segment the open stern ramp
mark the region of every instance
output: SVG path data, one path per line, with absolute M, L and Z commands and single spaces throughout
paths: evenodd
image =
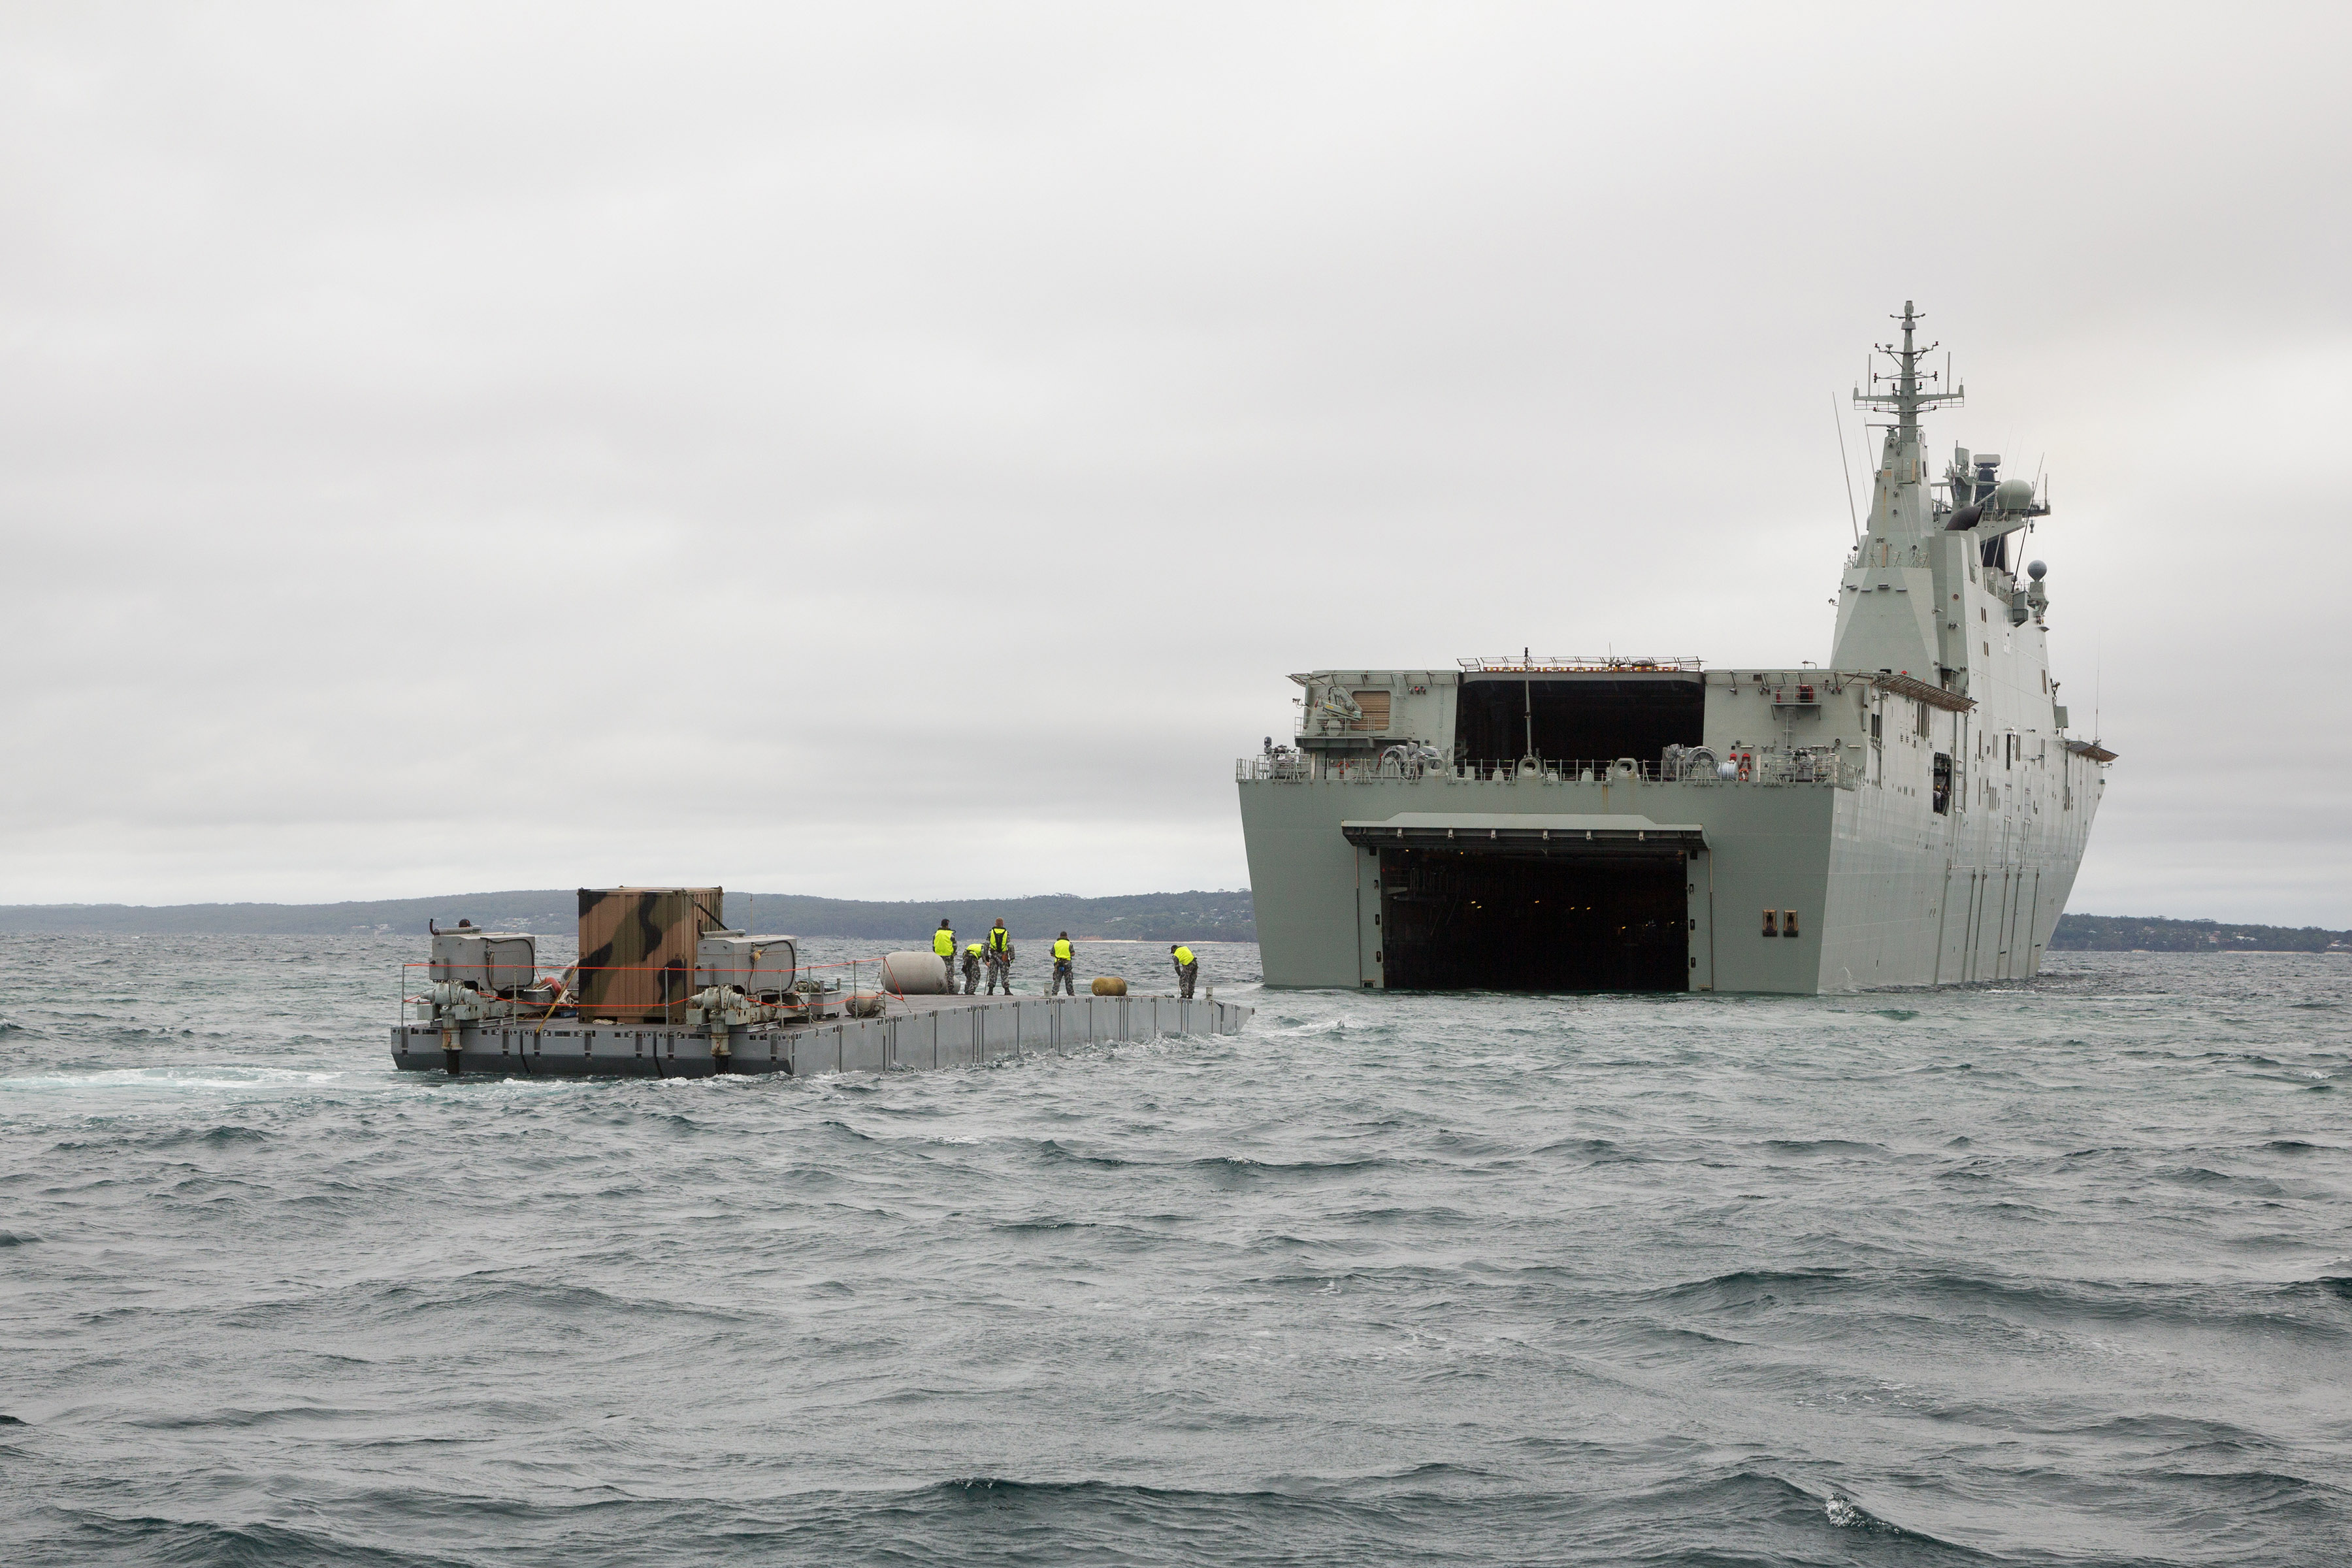
M 1385 986 L 1414 989 L 1678 990 L 1708 983 L 1693 951 L 1695 866 L 1704 864 L 1707 837 L 1701 824 L 1659 822 L 1637 813 L 1411 812 L 1341 821 L 1341 837 L 1359 852 L 1371 958 Z

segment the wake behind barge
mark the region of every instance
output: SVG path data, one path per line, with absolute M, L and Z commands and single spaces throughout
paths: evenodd
M 855 964 L 804 966 L 793 936 L 754 936 L 719 925 L 720 889 L 581 889 L 581 961 L 559 975 L 541 973 L 533 936 L 461 928 L 435 933 L 422 984 L 404 984 L 403 1016 L 390 1030 L 394 1063 L 400 1070 L 557 1077 L 702 1077 L 730 1073 L 803 1075 L 973 1066 L 1107 1043 L 1239 1033 L 1254 1009 L 1207 999 L 1118 993 L 1064 997 L 950 995 L 932 955 L 908 952 Z

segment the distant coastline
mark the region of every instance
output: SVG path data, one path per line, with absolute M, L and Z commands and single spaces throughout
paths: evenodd
M 797 935 L 899 941 L 933 930 L 943 915 L 961 931 L 979 932 L 1001 917 L 1017 938 L 1044 939 L 1064 930 L 1092 939 L 1255 941 L 1250 894 L 1246 890 L 1165 892 L 1104 898 L 1051 895 L 991 900 L 864 901 L 777 894 L 729 892 L 725 915 L 738 928 Z M 423 934 L 430 919 L 446 927 L 464 918 L 484 927 L 570 935 L 577 925 L 576 889 L 462 893 L 425 898 L 313 904 L 213 903 L 159 906 L 89 904 L 0 906 L 0 932 L 131 935 L 211 934 L 307 935 Z
M 2352 952 L 2352 931 L 2146 917 L 2121 917 L 2067 913 L 2062 917 L 2050 945 L 2051 951 L 2156 952 Z
M 864 901 L 780 894 L 728 894 L 726 914 L 735 926 L 808 936 L 898 941 L 932 929 L 944 915 L 961 931 L 982 930 L 1001 916 L 1018 938 L 1037 939 L 1065 929 L 1090 939 L 1256 941 L 1256 931 L 1249 889 L 1150 893 L 1104 898 L 1051 895 L 987 900 Z M 576 918 L 575 889 L 538 889 L 458 894 L 416 899 L 312 904 L 214 903 L 174 905 L 69 904 L 0 906 L 0 933 L 341 935 L 422 933 L 428 920 L 561 934 L 572 933 Z M 2050 951 L 2204 952 L 2352 952 L 2352 931 L 2211 921 L 2067 913 L 2058 922 Z

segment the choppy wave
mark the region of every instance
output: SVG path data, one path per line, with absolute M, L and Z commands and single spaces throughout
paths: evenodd
M 2352 1338 L 2352 1110 L 2322 1090 L 2352 1076 L 2351 983 L 2339 962 L 2284 959 L 2252 995 L 2195 958 L 2094 954 L 2034 984 L 1867 999 L 1266 996 L 1229 974 L 1219 994 L 1264 1007 L 1249 1034 L 980 1071 L 793 1080 L 452 1082 L 392 1072 L 382 1044 L 384 945 L 150 939 L 89 959 L 75 943 L 25 946 L 0 975 L 0 1269 L 9 1340 L 0 1383 L 0 1560 L 16 1563 L 526 1565 L 584 1563 L 2294 1564 L 2352 1562 L 2352 1426 L 2334 1394 Z

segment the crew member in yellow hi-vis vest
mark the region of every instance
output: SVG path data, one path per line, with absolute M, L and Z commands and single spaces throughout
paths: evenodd
M 987 934 L 984 955 L 988 974 L 987 994 L 994 994 L 1000 984 L 1007 996 L 1013 994 L 1008 973 L 1015 956 L 1013 946 L 1000 917 Z
M 961 956 L 962 994 L 969 995 L 974 994 L 980 983 L 982 965 L 982 946 L 976 942 L 966 946 Z
M 1180 996 L 1189 999 L 1192 996 L 1198 975 L 1198 960 L 1189 947 L 1180 943 L 1171 946 L 1171 955 L 1180 984 Z
M 933 938 L 934 952 L 942 963 L 945 991 L 952 995 L 955 988 L 956 937 L 948 919 L 943 918 Z
M 1074 963 L 1074 949 L 1066 932 L 1063 931 L 1053 944 L 1053 977 L 1048 995 L 1065 992 L 1075 996 Z

